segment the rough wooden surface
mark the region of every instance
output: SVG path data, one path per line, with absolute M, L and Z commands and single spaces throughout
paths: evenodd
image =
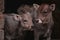
M 0 13 L 2 11 L 3 13 L 4 9 L 4 0 L 0 0 Z
M 4 40 L 4 32 L 3 27 L 4 29 L 4 18 L 2 12 L 0 12 L 0 40 Z
M 3 28 L 4 28 L 4 17 L 1 11 L 0 14 L 0 29 Z
M 0 40 L 4 40 L 4 31 L 2 30 L 0 30 Z

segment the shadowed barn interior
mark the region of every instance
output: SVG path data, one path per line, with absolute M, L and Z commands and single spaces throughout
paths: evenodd
M 45 2 L 49 3 L 50 1 L 54 1 L 52 0 L 4 0 L 4 5 L 5 3 L 4 8 L 5 8 L 4 13 L 18 13 L 16 12 L 18 7 L 23 4 L 33 5 L 31 4 L 35 3 L 39 4 Z M 52 39 L 60 39 L 60 30 L 59 32 L 60 28 L 60 7 L 59 3 L 60 5 L 60 0 L 54 0 L 55 4 L 56 4 L 56 8 L 54 12 L 53 13 L 53 18 L 55 23 L 54 24 L 53 32 L 52 35 Z M 26 40 L 30 40 L 28 39 L 33 40 L 34 36 L 33 38 L 33 32 L 29 31 L 25 31 L 27 32 L 25 38 Z

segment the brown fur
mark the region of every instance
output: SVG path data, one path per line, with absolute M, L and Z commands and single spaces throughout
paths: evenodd
M 37 9 L 37 12 L 36 12 L 37 15 L 35 17 L 34 19 L 35 19 L 34 24 L 36 24 L 34 25 L 34 36 L 35 37 L 34 40 L 39 40 L 39 36 L 40 36 L 40 38 L 43 37 L 42 40 L 50 40 L 51 38 L 52 27 L 54 23 L 53 21 L 53 18 L 52 18 L 52 9 L 50 7 L 51 7 L 49 4 L 41 4 L 41 5 L 39 5 L 39 8 Z M 41 20 L 41 23 L 39 22 Z M 43 39 L 43 38 L 45 38 L 45 39 Z M 42 36 L 42 35 L 44 35 Z M 37 22 L 36 22 L 37 21 Z

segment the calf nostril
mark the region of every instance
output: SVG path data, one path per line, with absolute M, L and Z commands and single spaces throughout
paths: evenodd
M 27 22 L 27 20 L 24 20 L 24 22 Z
M 40 22 L 38 21 L 40 20 L 36 20 L 36 23 Z

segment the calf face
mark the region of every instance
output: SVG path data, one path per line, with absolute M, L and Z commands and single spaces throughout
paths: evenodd
M 52 15 L 52 11 L 56 10 L 55 9 L 55 4 L 47 5 L 49 4 L 43 4 L 39 5 L 39 7 L 37 11 L 37 14 L 35 18 L 36 18 L 37 23 L 41 23 L 39 22 L 43 23 L 47 23 L 49 19 L 49 17 L 53 16 Z
M 18 14 L 21 15 L 22 19 L 21 20 L 21 26 L 25 29 L 31 29 L 32 25 L 33 27 L 32 17 L 30 11 L 31 10 L 29 6 L 27 5 L 25 5 L 23 6 L 18 9 Z
M 21 23 L 22 27 L 29 29 L 31 29 L 32 25 L 33 25 L 32 22 L 32 18 L 29 12 L 28 12 L 25 14 L 20 15 L 22 16 L 22 19 Z
M 22 5 L 24 6 L 20 6 L 17 10 L 18 13 L 21 17 L 20 24 L 21 22 L 18 32 L 18 38 L 17 39 L 23 40 L 24 38 L 23 39 L 24 35 L 24 31 L 28 30 L 32 30 L 31 29 L 33 25 L 31 13 L 31 7 L 27 5 Z
M 43 35 L 43 37 L 47 37 L 46 40 L 50 40 L 51 37 L 51 29 L 53 24 L 52 12 L 55 10 L 55 4 L 50 4 L 50 5 L 49 4 L 41 4 L 41 5 L 38 5 L 36 4 L 36 5 L 34 4 L 34 7 L 36 9 L 36 15 L 34 13 L 35 17 L 34 17 L 34 36 L 36 37 L 34 38 L 35 40 L 39 40 L 39 34 L 41 38 L 41 35 Z M 37 8 L 37 9 L 36 8 Z

